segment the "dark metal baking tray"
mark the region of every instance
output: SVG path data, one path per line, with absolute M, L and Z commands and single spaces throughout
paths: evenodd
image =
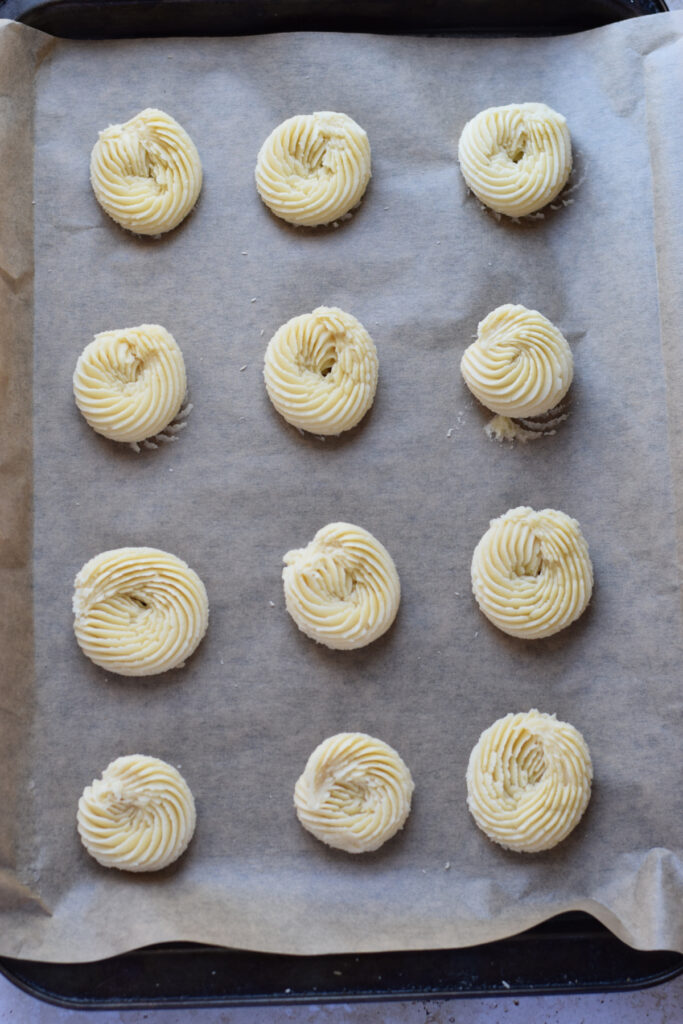
M 226 1006 L 365 1001 L 622 990 L 658 984 L 683 971 L 683 956 L 672 952 L 639 952 L 624 944 L 590 916 L 579 912 L 565 914 L 514 937 L 470 948 L 352 955 L 283 956 L 180 943 L 150 947 L 93 963 L 69 964 L 0 959 L 0 968 L 10 980 L 34 996 L 71 1008 L 105 1009 Z
M 0 16 L 16 19 L 54 35 L 75 38 L 102 38 L 148 36 L 231 35 L 298 30 L 378 32 L 383 33 L 532 34 L 565 33 L 592 28 L 614 21 L 668 10 L 663 0 L 545 0 L 527 0 L 517 3 L 506 0 L 399 0 L 52 0 L 37 3 L 33 0 L 5 0 L 0 3 Z
M 658 984 L 683 972 L 683 955 L 666 951 L 639 951 L 626 946 L 590 915 L 572 911 L 522 933 L 493 943 L 451 950 L 404 951 L 378 954 L 307 956 L 274 955 L 186 943 L 156 945 L 85 965 L 0 958 L 0 971 L 17 986 L 42 999 L 71 1008 L 103 1009 L 282 1004 L 622 990 Z M 502 0 L 424 0 L 419 5 L 407 0 L 48 0 L 0 0 L 0 17 L 13 18 L 57 36 L 73 38 L 252 34 L 272 31 L 311 30 L 438 34 L 557 34 L 588 29 L 617 20 L 668 10 L 663 0 L 532 0 L 520 4 Z

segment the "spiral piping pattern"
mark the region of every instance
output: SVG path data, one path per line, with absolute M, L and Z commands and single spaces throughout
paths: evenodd
M 461 170 L 467 184 L 480 201 L 493 210 L 511 217 L 520 217 L 538 211 L 556 198 L 566 183 L 572 168 L 572 154 L 570 134 L 564 117 L 543 103 L 523 103 L 489 108 L 479 113 L 465 125 L 459 140 L 458 153 Z
M 160 325 L 144 324 L 137 327 L 101 332 L 87 345 L 78 360 L 73 378 L 73 387 L 76 403 L 87 422 L 97 433 L 118 442 L 139 442 L 158 434 L 174 420 L 181 408 L 186 392 L 186 373 L 182 353 L 173 336 Z
M 376 391 L 378 375 L 378 358 L 374 343 L 360 322 L 353 316 L 335 307 L 319 307 L 311 313 L 295 317 L 279 328 L 267 347 L 264 364 L 264 380 L 269 397 L 277 410 L 288 422 L 301 429 L 325 436 L 337 435 L 356 426 L 372 405 Z
M 111 126 L 101 132 L 91 154 L 90 169 L 91 183 L 97 200 L 108 215 L 121 226 L 139 235 L 158 235 L 176 228 L 195 206 L 202 187 L 202 168 L 198 152 L 191 138 L 178 122 L 159 109 L 147 108 L 125 123 Z
M 194 799 L 186 782 L 174 767 L 157 758 L 141 755 L 128 755 L 115 760 L 84 791 L 78 803 L 77 826 L 81 840 L 90 855 L 102 865 L 132 872 L 151 872 L 167 867 L 185 851 L 194 833 L 196 820 Z
M 400 582 L 393 560 L 381 543 L 363 528 L 344 522 L 336 522 L 323 527 L 305 548 L 287 552 L 284 557 L 285 567 L 282 574 L 287 609 L 299 628 L 309 637 L 333 649 L 352 649 L 366 646 L 387 631 L 395 619 L 400 601 Z
M 344 216 L 361 201 L 371 176 L 371 153 L 367 134 L 353 119 L 342 113 L 323 111 L 289 118 L 276 127 L 265 141 L 258 154 L 255 175 L 257 189 L 263 201 L 275 215 L 292 224 L 312 227 L 329 224 Z
M 578 522 L 562 512 L 551 509 L 536 511 L 529 507 L 516 507 L 493 521 L 475 548 L 471 570 L 473 592 L 483 614 L 503 632 L 516 637 L 534 639 L 553 635 L 568 626 L 583 613 L 592 595 L 593 572 L 587 546 Z
M 573 379 L 573 359 L 568 343 L 558 329 L 543 314 L 520 305 L 507 304 L 494 309 L 478 326 L 478 338 L 464 352 L 461 362 L 461 372 L 469 389 L 481 403 L 494 412 L 509 417 L 531 417 L 540 415 L 555 407 L 565 395 Z
M 375 851 L 400 830 L 408 817 L 414 785 L 409 769 L 395 750 L 384 742 L 362 733 L 340 733 L 325 740 L 313 751 L 295 787 L 294 801 L 297 815 L 302 826 L 327 845 L 353 854 Z
M 579 822 L 590 800 L 593 771 L 589 750 L 581 733 L 572 725 L 557 720 L 555 715 L 543 714 L 534 709 L 527 713 L 509 714 L 498 720 L 482 733 L 470 756 L 467 772 L 468 807 L 480 829 L 494 842 L 514 851 L 532 853 L 552 848 L 566 838 Z
M 207 630 L 209 609 L 206 590 L 198 575 L 176 556 L 154 548 L 129 547 L 105 551 L 87 562 L 76 576 L 73 597 L 74 631 L 81 649 L 94 663 L 111 672 L 126 676 L 149 676 L 182 666 L 194 651 Z

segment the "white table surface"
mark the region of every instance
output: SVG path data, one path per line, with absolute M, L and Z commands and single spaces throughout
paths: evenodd
M 96 1024 L 142 1024 L 145 1020 L 155 1024 L 185 1024 L 189 1019 L 194 1024 L 302 1024 L 319 1019 L 329 1024 L 447 1024 L 585 1024 L 683 1024 L 683 973 L 668 983 L 639 991 L 589 995 L 497 997 L 484 999 L 425 1000 L 355 1004 L 337 1004 L 258 1008 L 94 1012 L 64 1009 L 46 1004 L 22 992 L 0 975 L 0 1024 L 85 1024 L 91 1020 Z M 671 10 L 683 9 L 683 0 L 667 0 Z

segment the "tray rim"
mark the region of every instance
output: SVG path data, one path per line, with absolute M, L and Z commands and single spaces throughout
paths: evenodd
M 166 956 L 179 952 L 192 956 L 199 952 L 227 959 L 244 954 L 269 961 L 330 963 L 351 959 L 365 965 L 377 959 L 377 966 L 400 953 L 327 954 L 316 957 L 251 952 L 207 944 L 184 942 L 154 944 L 103 959 L 80 964 L 56 963 L 0 957 L 0 973 L 19 989 L 46 1003 L 68 1009 L 103 1010 L 137 1010 L 225 1007 L 332 1004 L 341 1003 L 420 1001 L 436 999 L 485 998 L 533 995 L 559 995 L 634 991 L 663 984 L 683 974 L 683 954 L 665 950 L 637 950 L 624 943 L 596 918 L 582 911 L 574 911 L 552 917 L 525 931 L 493 942 L 465 948 L 495 962 L 497 955 L 538 935 L 541 942 L 553 941 L 556 946 L 563 947 L 562 935 L 552 935 L 559 921 L 568 926 L 567 933 L 576 943 L 589 941 L 590 935 L 580 935 L 587 928 L 606 945 L 606 955 L 619 954 L 654 961 L 644 973 L 637 976 L 633 973 L 605 982 L 580 981 L 568 976 L 561 982 L 533 982 L 511 983 L 504 980 L 504 967 L 499 981 L 465 989 L 453 985 L 436 988 L 424 984 L 401 989 L 397 987 L 332 990 L 313 988 L 307 990 L 262 992 L 254 995 L 239 993 L 212 995 L 129 996 L 114 999 L 68 995 L 52 986 L 29 980 L 22 973 L 22 968 L 46 968 L 67 973 L 77 968 L 94 971 L 104 966 L 120 965 L 136 957 L 150 957 L 159 962 Z M 465 950 L 454 949 L 404 951 L 414 958 L 446 953 L 457 959 Z M 564 945 L 570 945 L 565 936 Z
M 211 34 L 235 35 L 295 30 L 287 23 L 281 30 L 273 22 L 272 6 L 287 6 L 287 0 L 266 0 L 260 7 L 265 28 L 260 29 L 252 23 L 247 27 L 226 24 L 233 12 L 248 12 L 251 0 L 0 0 L 0 17 L 8 17 L 47 32 L 52 31 L 44 26 L 55 15 L 69 20 L 85 12 L 87 21 L 97 26 L 97 11 L 104 20 L 96 34 L 70 35 L 64 38 L 123 38 L 138 37 L 144 33 L 108 33 L 107 11 L 110 15 L 119 8 L 122 18 L 137 7 L 155 16 L 165 4 L 169 13 L 170 31 L 155 31 L 145 34 L 160 37 L 187 34 L 187 22 L 182 26 L 186 31 L 173 32 L 174 19 L 195 9 L 213 12 L 214 18 L 224 19 L 220 31 Z M 620 20 L 668 12 L 667 0 L 584 0 L 589 5 L 594 4 L 601 20 L 595 24 L 560 25 L 556 22 L 524 23 L 519 14 L 520 6 L 501 0 L 487 0 L 492 7 L 510 6 L 511 17 L 503 22 L 494 20 L 489 27 L 474 22 L 463 25 L 457 14 L 458 8 L 451 0 L 434 0 L 442 19 L 447 19 L 449 11 L 453 11 L 453 19 L 448 26 L 423 28 L 424 34 L 483 35 L 538 35 L 565 34 Z M 386 10 L 375 15 L 371 9 L 366 16 L 370 23 L 356 26 L 345 22 L 336 27 L 313 25 L 311 30 L 332 31 L 390 32 L 390 14 Z M 317 11 L 318 0 L 289 0 L 299 8 L 295 13 L 315 22 Z M 355 0 L 356 5 L 348 21 L 358 20 L 357 10 L 365 4 L 371 7 L 375 0 Z M 403 25 L 397 33 L 414 34 L 420 31 L 417 25 L 418 13 L 409 29 Z M 393 5 L 405 15 L 406 5 L 399 0 L 393 0 Z M 344 16 L 328 11 L 335 3 L 327 4 L 327 15 L 344 21 Z M 575 0 L 564 0 L 563 9 L 571 9 Z M 208 34 L 196 31 L 195 35 Z M 302 30 L 310 30 L 305 24 Z
M 641 977 L 627 977 L 612 983 L 547 984 L 514 986 L 502 981 L 499 986 L 464 991 L 457 989 L 402 991 L 397 989 L 334 994 L 317 991 L 306 993 L 275 993 L 257 996 L 161 997 L 153 999 L 125 999 L 106 1001 L 65 996 L 24 980 L 20 975 L 22 965 L 71 968 L 82 966 L 95 968 L 142 953 L 159 956 L 173 946 L 225 954 L 241 952 L 230 948 L 197 943 L 176 943 L 154 944 L 83 964 L 59 963 L 0 956 L 0 972 L 13 986 L 45 1003 L 69 1009 L 112 1010 L 140 1009 L 144 1010 L 255 1006 L 294 1005 L 423 1000 L 436 999 L 501 997 L 506 996 L 633 991 L 663 984 L 683 974 L 683 954 L 666 950 L 637 950 L 622 942 L 596 918 L 582 912 L 574 912 L 592 921 L 596 929 L 635 955 L 670 957 L 674 962 Z M 90 0 L 0 0 L 0 17 L 25 23 L 31 23 L 31 15 L 96 7 Z M 605 0 L 612 7 L 621 11 L 618 21 L 671 10 L 664 0 Z M 502 944 L 518 942 L 559 918 L 553 917 L 521 933 L 488 943 L 466 948 L 489 955 Z M 96 0 L 101 8 L 135 8 L 137 0 Z M 249 0 L 208 0 L 208 5 L 216 8 L 249 4 Z M 206 0 L 169 0 L 168 9 L 202 4 Z M 462 950 L 457 947 L 447 950 L 415 950 L 413 954 L 447 952 L 457 956 Z M 358 959 L 395 955 L 385 952 L 353 954 Z M 139 6 L 163 6 L 165 0 L 138 0 Z M 542 35 L 553 31 L 546 26 L 539 31 L 523 29 L 524 35 Z M 286 954 L 253 953 L 264 957 L 279 956 L 287 958 Z M 357 30 L 345 28 L 341 31 L 378 31 L 361 27 Z M 513 34 L 507 24 L 498 33 Z M 319 959 L 315 957 L 291 957 L 300 961 Z M 565 27 L 555 30 L 558 35 L 568 31 Z M 176 34 L 172 31 L 160 33 L 161 37 Z M 475 30 L 465 30 L 462 34 L 477 34 Z M 310 0 L 311 8 L 317 0 Z

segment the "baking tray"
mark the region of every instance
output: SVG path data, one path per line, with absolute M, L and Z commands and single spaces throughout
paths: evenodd
M 186 943 L 155 945 L 97 962 L 73 964 L 0 958 L 0 970 L 16 985 L 39 998 L 67 1007 L 97 1009 L 257 1005 L 296 1003 L 623 990 L 661 983 L 683 972 L 683 955 L 665 951 L 637 951 L 626 945 L 588 914 L 573 912 L 549 920 L 524 933 L 484 945 L 456 949 L 350 955 L 296 956 L 265 954 Z M 13 18 L 57 36 L 75 38 L 241 34 L 294 30 L 505 35 L 560 33 L 589 29 L 609 22 L 668 10 L 661 0 L 573 0 L 547 4 L 547 0 L 528 0 L 524 5 L 495 0 L 430 0 L 419 5 L 398 0 L 161 0 L 53 0 L 44 4 L 25 0 L 0 0 L 0 17 Z
M 185 943 L 153 946 L 92 963 L 67 964 L 1 959 L 0 968 L 10 980 L 30 994 L 62 1006 L 81 1009 L 172 1008 L 367 1001 L 625 990 L 662 983 L 683 971 L 683 957 L 676 953 L 657 951 L 643 952 L 628 947 L 587 914 L 572 912 L 550 920 L 522 934 L 487 944 L 454 950 L 436 950 L 350 955 L 298 956 L 263 954 Z
M 413 34 L 470 34 L 485 35 L 530 34 L 561 34 L 593 28 L 619 20 L 668 10 L 663 0 L 535 0 L 514 3 L 509 0 L 424 0 L 420 4 L 409 0 L 49 0 L 40 4 L 32 0 L 5 0 L 0 3 L 0 15 L 18 20 L 56 36 L 72 38 L 94 38 L 253 34 L 297 30 Z

